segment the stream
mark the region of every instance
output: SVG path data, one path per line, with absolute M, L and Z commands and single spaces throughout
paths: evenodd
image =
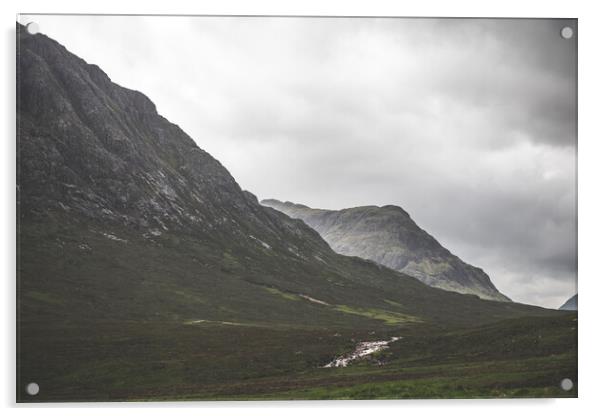
M 356 347 L 354 351 L 343 355 L 334 359 L 334 360 L 322 367 L 322 368 L 345 367 L 350 363 L 356 360 L 374 353 L 388 348 L 389 344 L 398 340 L 402 337 L 393 337 L 389 340 L 360 342 Z

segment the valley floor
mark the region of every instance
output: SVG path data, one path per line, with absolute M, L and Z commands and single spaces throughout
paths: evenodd
M 28 322 L 20 325 L 23 348 L 20 352 L 18 386 L 34 380 L 40 385 L 40 393 L 33 397 L 18 393 L 20 402 L 47 401 L 60 402 L 83 401 L 211 400 L 380 399 L 439 398 L 577 397 L 576 313 L 568 313 L 555 318 L 529 318 L 510 320 L 474 329 L 442 333 L 422 327 L 367 332 L 318 328 L 281 327 L 213 322 L 180 323 L 152 322 L 104 322 L 89 326 L 72 323 L 57 325 Z M 321 368 L 336 356 L 353 350 L 360 341 L 386 339 L 392 336 L 404 336 L 388 348 L 343 368 Z M 576 385 L 566 393 L 560 387 L 560 380 L 570 378 Z

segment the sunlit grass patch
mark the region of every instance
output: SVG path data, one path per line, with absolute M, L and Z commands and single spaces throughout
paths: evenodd
M 37 301 L 47 303 L 45 304 L 61 305 L 64 303 L 62 299 L 52 294 L 47 292 L 33 291 L 29 291 L 23 295 L 27 298 L 33 299 Z
M 341 312 L 351 314 L 362 316 L 369 318 L 383 321 L 388 325 L 394 325 L 406 323 L 412 323 L 423 322 L 418 318 L 413 316 L 391 311 L 372 308 L 365 308 L 353 307 L 346 305 L 336 305 L 334 309 Z
M 268 287 L 264 288 L 270 293 L 280 296 L 285 299 L 295 301 L 297 301 L 301 299 L 296 295 L 280 291 L 280 290 L 274 288 Z

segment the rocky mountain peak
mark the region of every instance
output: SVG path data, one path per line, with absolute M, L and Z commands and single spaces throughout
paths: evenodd
M 154 103 L 142 93 L 116 85 L 98 65 L 91 65 L 67 51 L 63 46 L 41 34 L 30 35 L 21 27 L 19 31 L 19 54 L 18 58 L 19 94 L 18 106 L 19 128 L 19 155 L 20 213 L 25 216 L 42 216 L 52 212 L 163 232 L 172 229 L 190 233 L 236 235 L 247 235 L 259 225 L 268 239 L 278 239 L 283 230 L 269 226 L 271 214 L 259 205 L 255 196 L 243 191 L 222 164 L 203 150 L 177 126 L 158 114 Z
M 313 209 L 303 205 L 288 202 L 284 203 L 274 199 L 268 199 L 261 202 L 294 218 L 300 219 L 320 233 L 337 253 L 356 256 L 370 260 L 415 277 L 432 286 L 461 293 L 475 294 L 485 299 L 489 299 L 505 301 L 510 300 L 497 290 L 487 275 L 482 269 L 469 265 L 451 253 L 434 238 L 416 224 L 405 210 L 395 205 L 375 206 L 367 206 L 343 209 L 338 211 L 332 210 Z

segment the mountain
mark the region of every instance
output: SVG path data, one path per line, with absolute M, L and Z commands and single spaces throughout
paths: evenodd
M 38 396 L 30 397 L 19 387 L 17 401 L 123 400 L 191 397 L 201 391 L 213 398 L 279 388 L 320 367 L 359 339 L 451 331 L 521 317 L 557 317 L 563 313 L 526 305 L 487 301 L 430 287 L 412 277 L 359 258 L 339 255 L 309 226 L 274 209 L 260 205 L 254 195 L 241 189 L 229 172 L 176 125 L 159 115 L 154 104 L 144 94 L 116 85 L 98 66 L 87 63 L 43 34 L 31 35 L 18 25 L 17 46 L 17 343 L 17 386 L 35 380 L 41 387 Z M 211 138 L 198 138 L 199 144 Z
M 55 312 L 75 303 L 80 314 L 147 317 L 149 302 L 155 309 L 153 316 L 209 317 L 262 316 L 265 312 L 260 306 L 287 299 L 274 293 L 299 293 L 333 304 L 378 308 L 425 319 L 444 316 L 446 322 L 474 320 L 475 308 L 508 311 L 507 307 L 429 288 L 413 278 L 359 259 L 337 255 L 319 235 L 304 223 L 259 204 L 252 194 L 242 190 L 226 169 L 179 128 L 158 114 L 154 105 L 144 94 L 115 85 L 97 65 L 90 65 L 44 35 L 29 35 L 23 30 L 19 35 L 18 100 L 18 194 L 20 229 L 20 272 L 24 314 L 41 298 L 56 305 Z M 341 311 L 327 311 L 311 302 L 301 304 L 318 315 L 339 316 Z M 297 319 L 295 314 L 288 313 L 271 318 L 277 320 Z M 514 312 L 538 309 L 516 306 Z M 241 300 L 250 296 L 249 304 Z
M 503 301 L 511 301 L 508 297 L 500 293 L 483 270 L 466 263 L 446 249 L 434 238 L 418 226 L 402 208 L 391 205 L 381 207 L 367 206 L 338 210 L 313 209 L 304 205 L 268 199 L 260 202 L 265 206 L 274 208 L 293 218 L 301 219 L 321 235 L 337 253 L 367 259 L 414 277 L 431 286 L 460 293 L 474 294 L 484 299 Z
M 575 295 L 568 299 L 563 305 L 559 307 L 559 310 L 577 311 L 578 309 L 578 296 L 576 293 Z

